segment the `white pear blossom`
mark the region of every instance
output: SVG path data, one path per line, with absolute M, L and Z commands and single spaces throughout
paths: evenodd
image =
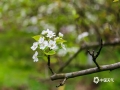
M 40 49 L 44 50 L 46 47 L 47 45 L 48 47 L 48 41 L 45 41 L 40 44 Z
M 43 30 L 41 34 L 43 35 L 47 34 L 47 30 Z
M 46 32 L 48 33 L 52 30 L 49 29 L 47 29 Z
M 39 43 L 40 44 L 44 42 L 44 37 L 40 37 L 38 41 Z
M 57 45 L 56 47 L 56 41 L 50 40 L 48 46 L 50 49 L 56 49 Z
M 37 46 L 38 48 L 38 42 L 34 42 L 33 45 L 32 47 L 31 45 L 31 48 L 33 51 L 36 50 Z
M 54 34 L 56 33 L 54 33 L 48 29 L 47 30 L 47 37 L 51 38 L 57 35 Z
M 38 52 L 36 51 L 32 58 L 33 58 L 34 62 L 37 62 L 38 61 L 37 54 L 38 56 Z
M 59 33 L 59 37 L 63 37 L 63 35 L 60 31 Z
M 61 42 L 61 46 L 65 51 L 66 49 L 66 48 L 64 44 L 62 43 Z
M 83 32 L 82 34 L 78 35 L 78 39 L 79 41 L 83 38 L 89 35 L 89 33 L 87 32 Z

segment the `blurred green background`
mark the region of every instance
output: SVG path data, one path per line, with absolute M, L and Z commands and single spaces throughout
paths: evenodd
M 119 77 L 120 73 L 119 69 L 111 71 L 102 72 L 78 77 L 67 80 L 65 86 L 58 88 L 54 87 L 59 84 L 59 80 L 55 81 L 52 81 L 48 79 L 51 75 L 47 67 L 47 60 L 45 56 L 41 57 L 37 63 L 33 62 L 32 57 L 34 53 L 30 48 L 33 42 L 32 36 L 39 34 L 44 30 L 48 28 L 54 31 L 58 34 L 58 32 L 62 32 L 64 35 L 64 39 L 67 40 L 66 46 L 68 51 L 59 50 L 56 55 L 51 57 L 51 65 L 54 71 L 57 72 L 61 65 L 67 61 L 81 46 L 94 42 L 98 42 L 101 37 L 105 42 L 109 42 L 118 41 L 120 36 L 120 1 L 114 2 L 111 0 L 1 0 L 0 3 L 0 90 L 104 90 L 108 89 L 111 90 L 119 90 L 120 86 L 120 79 Z M 92 61 L 90 56 L 87 54 L 87 50 L 83 50 L 85 51 L 80 52 L 78 56 L 74 58 L 74 60 L 61 72 L 69 72 L 81 70 L 88 68 L 90 66 L 94 67 L 96 65 Z M 97 60 L 100 65 L 110 64 L 115 63 L 120 61 L 120 45 L 108 47 L 103 47 L 102 51 Z M 101 82 L 97 84 L 93 83 L 93 77 L 106 78 L 113 78 L 115 82 Z M 81 35 L 86 32 L 89 35 L 81 39 Z M 94 50 L 98 50 L 98 48 L 94 48 Z M 41 55 L 43 53 L 39 52 Z

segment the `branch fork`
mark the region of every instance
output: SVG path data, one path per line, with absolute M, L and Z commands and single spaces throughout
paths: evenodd
M 58 87 L 63 86 L 65 83 L 67 79 L 66 76 L 61 83 L 60 81 L 60 84 L 55 87 Z
M 108 43 L 102 43 L 102 39 L 101 38 L 100 45 L 100 49 L 95 53 L 94 49 L 92 52 L 88 51 L 88 52 L 92 57 L 93 60 L 97 67 L 84 70 L 80 71 L 65 73 L 63 73 L 55 74 L 52 70 L 50 66 L 50 55 L 48 58 L 48 66 L 53 75 L 51 76 L 51 80 L 63 79 L 62 83 L 61 81 L 60 84 L 55 87 L 58 87 L 63 86 L 65 83 L 67 79 L 76 77 L 90 74 L 104 71 L 111 70 L 109 71 L 114 70 L 120 68 L 120 62 L 115 63 L 110 65 L 104 65 L 100 67 L 97 63 L 96 60 L 100 53 L 103 46 L 104 45 L 105 46 L 114 45 L 118 45 L 119 43 L 120 42 L 110 44 Z M 81 48 L 83 49 L 79 49 L 77 53 L 70 59 L 70 61 L 76 56 L 77 56 L 78 53 L 82 50 L 87 49 L 85 48 Z M 86 47 L 89 49 L 90 47 L 94 47 L 98 46 L 98 44 L 96 45 Z M 62 70 L 64 68 L 63 66 Z M 67 64 L 69 64 L 68 62 Z
M 67 79 L 76 77 L 80 76 L 87 75 L 94 73 L 106 71 L 118 69 L 120 69 L 120 62 L 118 62 L 113 64 L 107 65 L 105 65 L 101 66 L 101 70 L 100 71 L 97 67 L 83 70 L 81 71 L 72 72 L 66 73 L 62 73 L 56 74 L 51 76 L 51 80 L 53 80 L 64 79 L 63 81 L 64 83 L 65 78 Z
M 47 59 L 48 57 L 48 67 L 52 74 L 52 75 L 56 75 L 55 74 L 50 66 L 50 55 L 48 55 Z M 55 87 L 58 87 L 63 86 L 64 85 L 66 80 L 67 80 L 67 77 L 65 77 L 61 83 L 60 81 L 60 84 Z
M 100 67 L 96 61 L 96 60 L 100 53 L 103 45 L 102 43 L 102 39 L 101 38 L 100 44 L 100 48 L 96 54 L 95 53 L 94 49 L 91 53 L 88 49 L 88 53 L 91 55 L 94 62 L 100 71 Z

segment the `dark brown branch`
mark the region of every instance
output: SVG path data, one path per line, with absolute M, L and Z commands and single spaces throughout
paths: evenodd
M 102 41 L 102 40 L 101 38 L 100 44 L 100 48 L 96 55 L 96 59 L 98 57 L 100 53 L 103 46 Z
M 51 76 L 51 80 L 54 80 L 67 78 L 67 79 L 76 77 L 90 74 L 104 71 L 117 69 L 120 68 L 120 62 L 119 62 L 117 63 L 116 63 L 108 65 L 104 65 L 100 67 L 100 71 L 97 67 L 88 69 L 85 70 L 79 71 L 74 72 L 66 73 L 55 74 Z
M 77 52 L 71 57 L 59 68 L 58 72 L 64 71 L 63 70 L 67 65 L 69 65 L 69 64 L 81 51 L 86 50 L 91 48 L 95 48 L 99 46 L 99 43 L 92 43 L 94 44 L 90 44 L 83 46 L 81 46 Z M 112 42 L 103 42 L 103 44 L 101 44 L 105 47 L 106 46 L 113 46 L 120 45 L 120 40 Z
M 92 57 L 92 58 L 94 62 L 100 71 L 100 68 L 97 62 L 96 61 L 96 60 L 100 53 L 102 48 L 102 40 L 101 38 L 100 44 L 100 48 L 95 56 L 94 49 L 92 53 L 89 51 L 88 52 Z
M 51 67 L 50 66 L 50 55 L 48 55 L 48 67 L 52 74 L 54 74 L 54 73 Z

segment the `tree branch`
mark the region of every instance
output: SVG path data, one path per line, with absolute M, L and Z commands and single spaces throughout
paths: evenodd
M 94 44 L 90 44 L 82 46 L 81 46 L 75 54 L 71 57 L 59 68 L 58 72 L 64 71 L 63 70 L 67 65 L 69 65 L 69 64 L 81 51 L 92 48 L 95 48 L 99 46 L 99 43 L 92 43 Z M 101 45 L 106 46 L 113 46 L 120 45 L 120 38 L 118 41 L 110 42 L 103 42 L 103 44 Z
M 48 67 L 52 74 L 54 74 L 54 73 L 51 67 L 50 66 L 50 55 L 48 55 L 47 59 L 48 57 Z
M 104 71 L 110 70 L 110 71 L 115 69 L 120 68 L 120 62 L 116 63 L 113 64 L 100 66 L 100 71 L 97 67 L 88 69 L 85 70 L 79 71 L 74 72 L 66 73 L 55 74 L 51 76 L 51 80 L 64 79 L 64 78 L 69 79 L 67 78 L 72 78 L 76 77 L 90 74 Z

